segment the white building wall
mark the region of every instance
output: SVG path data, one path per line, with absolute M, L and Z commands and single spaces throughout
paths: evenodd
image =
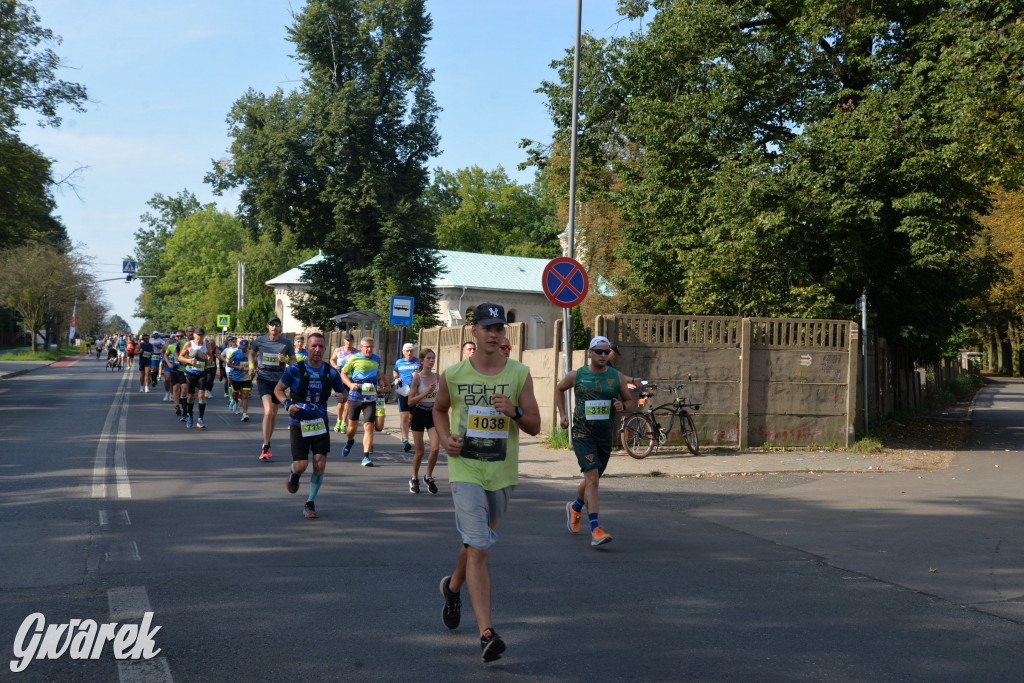
M 439 318 L 445 325 L 466 324 L 467 311 L 482 303 L 492 302 L 505 306 L 506 314 L 515 318 L 509 322 L 522 322 L 528 324 L 528 340 L 530 348 L 546 348 L 553 345 L 554 321 L 562 316 L 562 309 L 552 304 L 542 293 L 516 292 L 471 288 L 443 288 L 439 302 Z M 449 310 L 458 310 L 461 315 L 461 320 L 454 322 L 449 314 Z
M 542 293 L 518 292 L 472 288 L 441 288 L 438 308 L 438 317 L 444 325 L 465 325 L 467 311 L 482 303 L 491 302 L 503 305 L 507 314 L 515 318 L 509 322 L 522 322 L 528 325 L 528 344 L 530 349 L 553 347 L 554 322 L 562 316 L 562 309 L 552 304 Z M 282 333 L 288 336 L 308 331 L 292 314 L 290 291 L 305 289 L 303 285 L 280 286 L 274 287 L 275 311 L 282 320 Z M 460 311 L 461 319 L 453 319 L 449 314 L 449 310 Z

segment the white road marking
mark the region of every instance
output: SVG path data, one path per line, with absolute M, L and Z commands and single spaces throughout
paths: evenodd
M 109 616 L 111 621 L 117 621 L 137 619 L 142 619 L 146 611 L 152 611 L 145 586 L 132 586 L 134 587 L 114 588 L 107 591 L 108 595 Z
M 127 541 L 125 542 L 111 543 L 108 550 L 105 554 L 104 560 L 107 562 L 130 561 L 141 561 L 136 541 Z
M 126 460 L 126 435 L 128 411 L 130 400 L 130 392 L 125 391 L 115 448 L 115 457 L 114 461 L 117 486 L 117 498 L 131 498 L 131 488 L 128 476 Z
M 123 660 L 118 662 L 119 680 L 123 683 L 173 683 L 166 657 L 157 657 L 150 660 Z
M 107 454 L 110 440 L 111 430 L 115 416 L 120 409 L 125 396 L 124 386 L 128 378 L 128 374 L 123 375 L 105 420 L 101 433 L 94 460 L 92 491 L 92 498 L 106 498 L 106 484 Z
M 137 586 L 111 589 L 108 592 L 109 620 L 115 622 L 141 620 L 146 612 L 153 612 L 145 586 Z M 166 657 L 156 657 L 150 660 L 122 660 L 118 662 L 118 676 L 121 683 L 174 683 Z

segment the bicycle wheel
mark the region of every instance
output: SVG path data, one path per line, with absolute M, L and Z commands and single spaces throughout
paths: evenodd
M 682 433 L 687 449 L 694 455 L 699 455 L 699 440 L 695 426 L 688 412 L 683 412 L 680 417 Z
M 635 413 L 626 417 L 622 423 L 620 430 L 621 443 L 630 456 L 637 459 L 646 458 L 653 450 L 655 434 L 654 426 L 646 414 Z

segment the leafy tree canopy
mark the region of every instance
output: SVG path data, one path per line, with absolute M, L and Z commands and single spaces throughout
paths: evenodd
M 552 258 L 561 254 L 558 239 L 561 229 L 556 221 L 554 197 L 544 195 L 542 183 L 537 182 L 528 187 L 511 181 L 502 167 L 489 171 L 474 166 L 452 172 L 437 168 L 425 199 L 433 212 L 438 246 L 444 249 L 481 253 L 545 258 Z
M 34 111 L 40 116 L 39 125 L 59 126 L 62 120 L 58 113 L 60 105 L 68 105 L 78 112 L 85 112 L 81 104 L 87 97 L 83 85 L 57 79 L 56 72 L 62 65 L 61 60 L 49 45 L 58 45 L 63 41 L 49 30 L 39 25 L 39 17 L 33 7 L 20 0 L 0 0 L 0 134 L 8 135 L 21 124 L 19 112 Z
M 668 1 L 620 3 L 630 16 L 656 11 L 646 31 L 610 41 L 587 40 L 580 116 L 590 137 L 580 150 L 585 164 L 613 169 L 620 186 L 608 192 L 626 222 L 620 254 L 631 266 L 618 280 L 634 310 L 679 313 L 853 317 L 855 297 L 867 290 L 876 329 L 920 359 L 935 357 L 970 316 L 966 302 L 990 282 L 994 264 L 969 249 L 990 206 L 989 187 L 1019 185 L 1022 175 L 1024 30 L 1020 2 L 921 2 L 881 0 L 871 3 Z M 556 124 L 556 143 L 565 139 L 572 58 L 559 61 L 560 84 L 545 84 Z
M 305 324 L 329 329 L 331 316 L 354 309 L 375 307 L 389 286 L 417 299 L 417 307 L 434 311 L 438 297 L 431 283 L 439 267 L 427 209 L 421 198 L 428 184 L 427 160 L 439 152 L 435 124 L 438 108 L 430 89 L 434 74 L 424 64 L 424 47 L 432 24 L 421 0 L 324 0 L 309 3 L 295 18 L 287 33 L 305 74 L 301 87 L 287 94 L 280 90 L 269 96 L 250 91 L 237 101 L 228 116 L 232 142 L 230 159 L 215 162 L 207 178 L 217 192 L 239 187 L 240 219 L 253 234 L 293 232 L 301 248 L 322 249 L 325 259 L 305 273 L 311 290 L 296 302 L 295 313 Z M 386 264 L 390 286 L 383 277 L 385 270 L 374 264 Z

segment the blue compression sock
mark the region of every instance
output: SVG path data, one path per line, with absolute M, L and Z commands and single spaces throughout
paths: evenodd
M 581 511 L 584 504 L 584 501 L 578 497 L 572 504 L 572 509 L 577 512 Z
M 598 513 L 589 513 L 588 517 L 592 533 L 599 525 L 598 518 Z
M 310 478 L 310 493 L 307 502 L 313 502 L 319 490 L 323 480 L 324 475 L 313 474 Z

